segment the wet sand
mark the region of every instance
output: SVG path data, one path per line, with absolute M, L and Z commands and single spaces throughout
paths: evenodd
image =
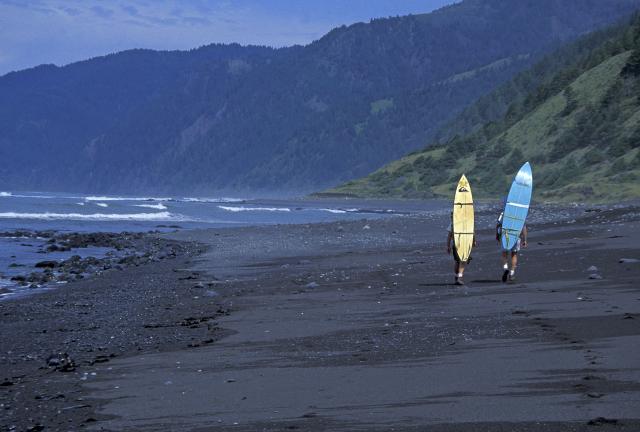
M 493 211 L 479 214 L 479 243 L 466 275 L 467 287 L 452 286 L 452 259 L 444 253 L 446 214 L 341 223 L 180 232 L 171 238 L 207 247 L 201 255 L 196 245 L 188 256 L 101 276 L 29 299 L 2 303 L 2 360 L 8 385 L 1 387 L 3 426 L 21 429 L 41 425 L 48 430 L 346 430 L 523 431 L 640 430 L 640 262 L 619 262 L 621 258 L 640 259 L 640 211 L 636 206 L 607 211 L 586 212 L 581 208 L 558 212 L 557 217 L 533 217 L 530 226 L 530 247 L 523 251 L 515 284 L 501 284 L 499 252 L 492 233 Z M 55 345 L 75 359 L 76 369 L 65 373 L 46 366 L 46 358 Z M 68 331 L 55 329 L 60 321 Z

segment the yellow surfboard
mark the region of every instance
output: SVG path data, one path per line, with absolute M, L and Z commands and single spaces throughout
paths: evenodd
M 454 201 L 452 228 L 453 230 L 454 243 L 459 257 L 462 262 L 467 262 L 470 256 L 474 237 L 474 215 L 473 202 L 471 190 L 469 183 L 465 175 L 462 176 L 457 186 Z

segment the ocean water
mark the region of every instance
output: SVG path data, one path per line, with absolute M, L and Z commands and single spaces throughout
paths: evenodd
M 216 227 L 229 227 L 245 225 L 307 223 L 382 217 L 396 214 L 435 209 L 441 206 L 436 202 L 397 203 L 381 201 L 325 200 L 253 200 L 229 197 L 150 197 L 82 195 L 58 193 L 22 193 L 0 192 L 0 231 L 10 231 L 19 229 L 85 232 L 107 232 L 140 231 Z
M 444 210 L 445 204 L 439 201 L 413 202 L 342 200 L 255 200 L 238 197 L 181 197 L 158 196 L 154 197 L 87 195 L 58 193 L 22 192 L 0 192 L 0 232 L 11 233 L 17 230 L 75 232 L 167 231 L 213 227 L 237 227 L 253 225 L 310 223 L 379 218 L 402 214 Z M 0 236 L 0 296 L 3 287 L 16 286 L 10 280 L 11 276 L 28 272 L 36 262 L 47 259 L 61 260 L 73 255 L 101 257 L 110 251 L 103 248 L 83 248 L 70 251 L 42 254 L 45 239 L 6 236 Z

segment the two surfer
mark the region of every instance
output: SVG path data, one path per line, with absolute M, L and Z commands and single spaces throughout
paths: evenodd
M 528 230 L 525 223 L 515 245 L 509 250 L 502 250 L 502 259 L 503 269 L 502 282 L 515 281 L 515 275 L 518 259 L 518 254 L 521 248 L 527 248 L 527 242 Z M 454 281 L 455 285 L 464 285 L 463 279 L 465 267 L 472 259 L 471 254 L 467 257 L 466 261 L 462 261 L 459 255 L 454 240 L 453 225 L 451 221 L 448 227 L 447 250 L 447 254 L 453 255 L 454 261 Z M 500 245 L 502 230 L 502 223 L 504 212 L 501 212 L 498 218 L 496 226 L 496 240 Z M 473 241 L 473 247 L 477 247 L 477 242 L 474 234 Z M 453 212 L 450 217 L 453 219 Z
M 521 248 L 527 247 L 527 237 L 528 233 L 526 222 L 531 198 L 533 182 L 531 167 L 527 161 L 520 169 L 513 180 L 509 193 L 504 204 L 504 209 L 499 216 L 496 226 L 496 239 L 502 248 L 503 282 L 515 281 L 515 273 L 518 261 L 518 254 Z M 471 195 L 471 189 L 468 181 L 463 174 L 456 189 L 450 224 L 448 228 L 447 249 L 448 254 L 453 253 L 454 261 L 455 285 L 463 285 L 464 268 L 471 261 L 471 248 L 476 246 L 474 220 L 473 201 Z

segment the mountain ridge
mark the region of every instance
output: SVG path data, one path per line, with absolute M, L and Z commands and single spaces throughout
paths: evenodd
M 81 67 L 69 65 L 51 75 L 49 68 L 37 71 L 38 81 L 20 73 L 10 80 L 24 79 L 24 85 L 8 85 L 7 76 L 0 78 L 0 156 L 6 162 L 0 169 L 5 188 L 105 192 L 255 192 L 312 191 L 363 175 L 387 162 L 425 145 L 443 124 L 454 119 L 466 106 L 528 66 L 553 47 L 637 9 L 639 0 L 617 0 L 605 3 L 588 0 L 575 0 L 570 7 L 560 0 L 545 0 L 532 6 L 526 1 L 469 0 L 423 15 L 374 20 L 335 29 L 310 45 L 279 49 L 215 45 L 187 52 L 152 53 L 131 51 L 85 62 Z

